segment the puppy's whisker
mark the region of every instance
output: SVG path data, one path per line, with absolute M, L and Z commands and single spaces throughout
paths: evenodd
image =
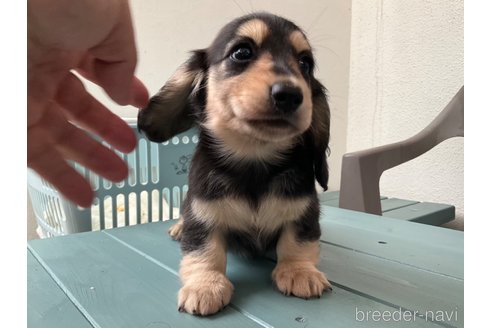
M 311 28 L 313 28 L 318 22 L 324 14 L 329 7 L 330 6 L 326 6 L 314 19 L 311 23 L 306 29 L 306 30 L 309 34 L 311 32 Z
M 253 7 L 253 2 L 250 0 L 248 0 L 250 7 L 250 12 L 249 12 L 250 14 L 255 12 L 254 5 Z
M 233 1 L 236 5 L 241 11 L 243 14 L 247 14 L 246 13 L 244 10 L 239 4 L 236 0 L 233 0 Z
M 327 50 L 335 56 L 333 57 L 336 57 L 339 62 L 342 62 L 342 58 L 339 54 L 329 47 L 323 45 L 319 45 L 315 47 L 318 48 L 325 49 Z

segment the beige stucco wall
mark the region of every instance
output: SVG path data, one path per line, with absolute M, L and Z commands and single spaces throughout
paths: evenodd
M 347 151 L 353 151 L 389 143 L 410 137 L 427 125 L 447 103 L 463 84 L 463 42 L 464 38 L 463 19 L 463 0 L 418 0 L 412 1 L 352 0 L 352 13 L 351 54 L 347 139 Z M 464 145 L 463 138 L 455 138 L 446 141 L 421 157 L 384 173 L 381 179 L 381 194 L 415 200 L 438 202 L 456 205 L 458 218 L 451 225 L 462 230 L 464 213 L 463 178 L 463 163 Z
M 333 0 L 329 1 L 319 0 L 307 1 L 277 0 L 271 1 L 249 0 L 222 1 L 210 0 L 192 1 L 130 0 L 139 50 L 139 63 L 136 74 L 145 82 L 151 94 L 156 92 L 187 57 L 190 50 L 207 47 L 221 27 L 234 18 L 253 11 L 268 11 L 288 18 L 296 23 L 306 31 L 314 48 L 319 68 L 315 73 L 320 80 L 329 90 L 332 113 L 332 130 L 331 155 L 329 159 L 331 176 L 329 186 L 333 190 L 339 190 L 340 169 L 341 157 L 345 151 L 346 137 L 350 39 L 350 0 Z M 120 107 L 109 101 L 99 89 L 87 83 L 90 89 L 110 108 L 124 117 L 136 117 L 137 109 L 130 107 Z

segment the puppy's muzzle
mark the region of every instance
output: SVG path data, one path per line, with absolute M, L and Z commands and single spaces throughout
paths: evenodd
M 300 88 L 284 82 L 273 84 L 271 91 L 271 97 L 277 111 L 281 114 L 288 115 L 294 113 L 299 107 L 303 101 L 303 96 L 302 91 Z

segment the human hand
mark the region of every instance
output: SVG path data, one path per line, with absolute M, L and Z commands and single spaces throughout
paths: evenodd
M 136 146 L 136 139 L 132 130 L 127 124 L 88 93 L 74 71 L 102 87 L 110 97 L 120 105 L 130 104 L 140 108 L 145 106 L 148 100 L 148 92 L 144 85 L 133 75 L 136 64 L 136 51 L 129 7 L 126 0 L 31 0 L 27 2 L 28 12 L 28 66 L 27 165 L 56 187 L 65 197 L 81 206 L 90 206 L 94 195 L 90 184 L 65 161 L 70 160 L 76 161 L 101 176 L 112 181 L 120 181 L 128 175 L 127 164 L 112 151 L 89 136 L 85 131 L 97 134 L 119 151 L 130 152 Z

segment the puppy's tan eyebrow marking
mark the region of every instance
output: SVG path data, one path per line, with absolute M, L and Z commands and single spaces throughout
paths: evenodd
M 267 36 L 269 32 L 269 28 L 262 20 L 258 19 L 252 19 L 242 24 L 238 29 L 237 34 L 238 36 L 247 37 L 251 38 L 259 47 Z
M 293 47 L 296 49 L 297 53 L 300 53 L 304 51 L 308 51 L 312 50 L 306 38 L 303 33 L 297 30 L 290 34 L 289 39 Z

